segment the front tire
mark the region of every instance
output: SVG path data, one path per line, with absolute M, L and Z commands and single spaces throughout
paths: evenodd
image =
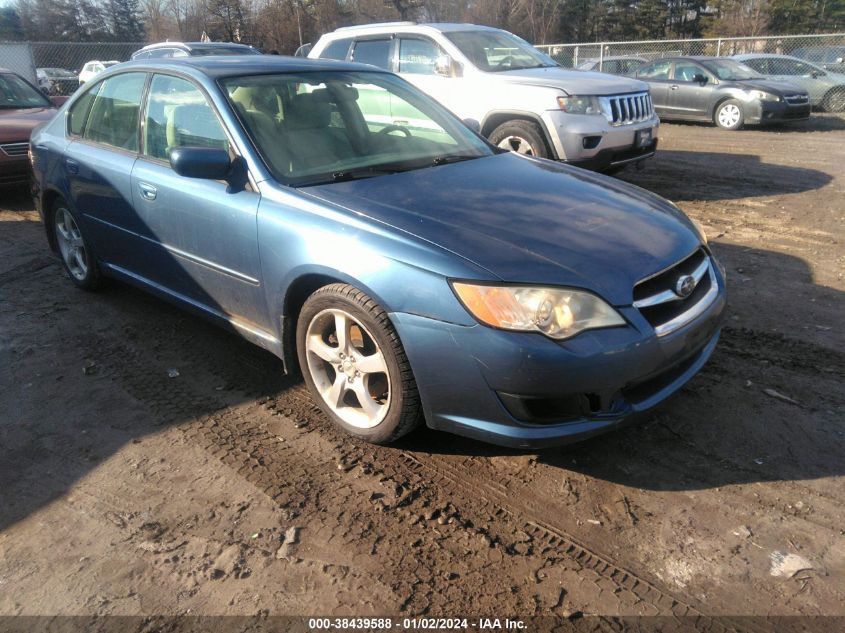
M 419 395 L 410 365 L 398 336 L 386 313 L 375 301 L 359 290 L 347 284 L 333 284 L 319 289 L 307 299 L 300 312 L 296 335 L 298 359 L 303 376 L 318 405 L 335 424 L 349 434 L 372 443 L 387 444 L 410 432 L 420 422 L 421 410 Z
M 845 88 L 839 87 L 840 88 L 835 88 L 826 93 L 820 104 L 825 112 L 845 112 Z
M 714 115 L 714 123 L 720 128 L 733 131 L 738 130 L 744 125 L 744 114 L 741 102 L 735 99 L 729 99 L 719 104 L 716 109 Z
M 543 132 L 537 124 L 529 121 L 521 120 L 510 120 L 498 126 L 489 136 L 488 140 L 500 148 L 520 154 L 534 156 L 540 158 L 548 158 L 550 155 Z
M 86 290 L 94 290 L 101 286 L 102 279 L 95 257 L 89 243 L 82 231 L 80 223 L 76 215 L 63 200 L 57 200 L 54 204 L 50 215 L 55 242 L 64 270 L 71 281 L 77 286 Z

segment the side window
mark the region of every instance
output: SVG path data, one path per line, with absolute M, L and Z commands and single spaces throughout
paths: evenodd
M 385 39 L 383 40 L 364 40 L 356 42 L 354 47 L 352 60 L 356 62 L 373 65 L 383 69 L 389 70 L 390 64 L 389 56 L 390 52 L 391 40 Z
M 322 58 L 341 60 L 345 60 L 347 56 L 352 40 L 348 38 L 333 41 L 324 49 L 320 56 Z
M 676 81 L 693 82 L 696 74 L 706 75 L 704 72 L 698 65 L 687 62 L 676 62 L 675 67 L 674 77 Z
M 69 123 L 68 127 L 70 135 L 82 136 L 84 129 L 93 102 L 102 84 L 98 84 L 84 94 L 74 103 L 69 112 Z
M 104 80 L 93 102 L 84 133 L 85 139 L 132 151 L 137 151 L 138 121 L 142 91 L 146 80 L 146 73 L 124 73 Z
M 745 59 L 740 62 L 763 74 L 769 74 L 769 63 L 767 59 L 763 58 L 756 58 L 752 59 Z M 771 74 L 778 74 L 776 71 Z
M 399 73 L 427 74 L 435 74 L 435 68 L 437 59 L 444 54 L 438 45 L 429 40 L 412 38 L 401 38 L 399 45 Z
M 221 124 L 202 92 L 193 83 L 180 78 L 163 75 L 154 75 L 150 88 L 145 124 L 145 140 L 143 153 L 151 158 L 169 160 L 170 152 L 176 147 L 209 147 L 229 150 L 228 141 Z
M 639 78 L 661 80 L 668 80 L 671 62 L 667 61 L 658 61 L 645 66 L 639 71 L 638 76 Z

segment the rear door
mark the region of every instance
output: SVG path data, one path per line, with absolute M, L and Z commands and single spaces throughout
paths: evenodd
M 658 60 L 641 67 L 637 74 L 638 78 L 649 83 L 650 92 L 655 111 L 659 115 L 671 114 L 669 93 L 671 66 L 672 64 L 670 60 Z
M 63 162 L 72 204 L 82 216 L 98 258 L 115 265 L 130 269 L 137 267 L 141 261 L 139 236 L 145 229 L 134 208 L 130 182 L 132 168 L 137 158 L 138 146 L 138 125 L 140 106 L 148 74 L 140 72 L 130 72 L 112 76 L 97 84 L 75 103 L 70 112 L 68 133 L 71 141 L 65 151 Z
M 169 161 L 170 152 L 177 147 L 211 147 L 223 149 L 235 156 L 231 142 L 216 111 L 201 88 L 188 79 L 156 73 L 152 78 L 145 112 L 141 155 L 132 169 L 131 190 L 135 205 L 148 233 L 147 247 L 148 257 L 142 275 L 208 310 L 265 328 L 269 327 L 261 291 L 256 222 L 259 195 L 248 187 L 232 188 L 226 182 L 182 177 L 172 170 Z

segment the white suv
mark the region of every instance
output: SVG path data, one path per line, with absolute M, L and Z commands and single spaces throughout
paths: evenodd
M 652 157 L 656 149 L 659 120 L 654 113 L 647 84 L 632 78 L 564 69 L 522 39 L 503 30 L 470 24 L 421 24 L 402 22 L 342 28 L 322 36 L 307 57 L 345 60 L 374 65 L 397 73 L 438 100 L 460 117 L 479 121 L 481 133 L 497 146 L 517 152 L 556 159 L 599 170 L 611 170 Z M 408 112 L 393 113 L 394 124 L 407 123 Z

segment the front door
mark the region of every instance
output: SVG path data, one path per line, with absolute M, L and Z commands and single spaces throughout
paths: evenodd
M 646 65 L 637 73 L 637 77 L 642 80 L 648 82 L 652 101 L 655 111 L 659 115 L 671 114 L 669 92 L 670 94 L 670 81 L 671 61 L 663 60 L 657 60 Z
M 259 195 L 248 188 L 235 190 L 225 182 L 182 177 L 172 170 L 169 163 L 170 152 L 177 147 L 211 147 L 225 149 L 232 153 L 230 143 L 216 112 L 196 85 L 186 79 L 162 74 L 152 76 L 145 116 L 142 152 L 132 171 L 132 193 L 135 206 L 147 230 L 149 259 L 142 275 L 191 301 L 224 316 L 264 328 L 269 326 L 261 289 L 256 220 Z
M 712 79 L 703 67 L 691 62 L 679 61 L 674 64 L 674 79 L 670 86 L 670 109 L 677 116 L 696 118 L 707 117 L 709 98 L 713 89 Z M 695 81 L 696 76 L 707 78 L 706 82 Z

